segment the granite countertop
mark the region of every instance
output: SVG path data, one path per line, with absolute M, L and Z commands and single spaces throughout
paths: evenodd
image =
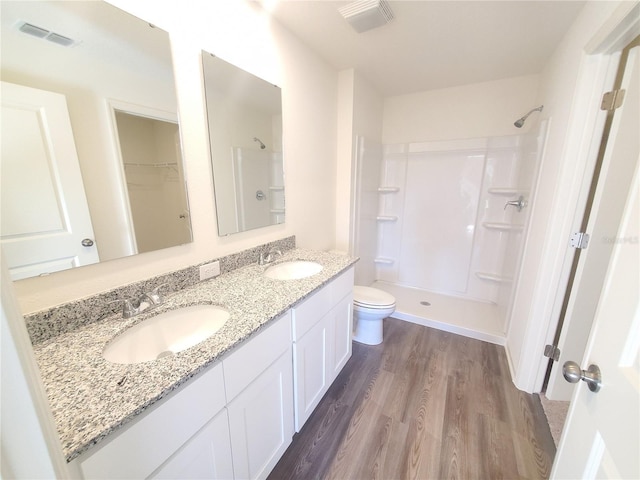
M 34 346 L 34 350 L 61 440 L 64 455 L 70 461 L 100 441 L 211 364 L 216 362 L 270 322 L 355 263 L 357 259 L 340 254 L 294 249 L 279 257 L 273 264 L 291 260 L 313 260 L 323 265 L 322 271 L 308 278 L 284 281 L 267 278 L 262 274 L 268 266 L 249 265 L 166 296 L 164 303 L 150 312 L 125 320 L 118 314 L 58 336 Z M 210 304 L 222 306 L 230 312 L 231 317 L 217 333 L 200 344 L 171 356 L 151 361 L 128 365 L 111 363 L 103 358 L 102 352 L 109 341 L 127 328 L 153 315 L 177 308 L 196 304 Z

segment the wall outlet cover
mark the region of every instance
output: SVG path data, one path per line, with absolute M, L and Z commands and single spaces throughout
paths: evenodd
M 220 261 L 216 261 L 200 266 L 199 268 L 200 280 L 202 281 L 220 275 Z

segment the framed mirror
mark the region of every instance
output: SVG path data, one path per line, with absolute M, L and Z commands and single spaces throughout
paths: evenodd
M 1 27 L 0 73 L 2 78 L 1 225 L 2 244 L 12 278 L 16 280 L 192 242 L 186 187 L 184 176 L 170 45 L 167 33 L 103 1 L 9 1 L 0 1 Z
M 206 52 L 202 52 L 203 69 L 210 148 L 218 223 L 218 234 L 222 236 L 285 222 L 285 202 L 282 139 L 282 109 L 280 88 Z

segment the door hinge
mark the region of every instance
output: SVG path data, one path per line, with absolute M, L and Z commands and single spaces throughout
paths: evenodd
M 580 232 L 576 232 L 571 235 L 570 240 L 570 246 L 574 248 L 583 249 L 587 248 L 589 241 L 590 236 L 586 233 Z
M 560 350 L 557 346 L 553 345 L 546 345 L 544 351 L 544 356 L 551 359 L 555 361 L 558 361 L 560 357 Z
M 625 89 L 620 89 L 604 93 L 601 104 L 601 110 L 612 111 L 620 107 L 623 103 L 625 95 Z

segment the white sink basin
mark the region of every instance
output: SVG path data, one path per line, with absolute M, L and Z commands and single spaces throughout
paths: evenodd
M 322 265 L 312 261 L 289 261 L 270 266 L 263 274 L 269 278 L 280 280 L 291 280 L 309 277 L 318 273 L 323 269 Z
M 110 342 L 106 347 L 103 353 L 105 359 L 114 363 L 129 364 L 153 360 L 179 352 L 200 343 L 218 331 L 230 317 L 229 312 L 223 308 L 211 305 L 195 305 L 166 312 L 150 318 L 130 328 Z

